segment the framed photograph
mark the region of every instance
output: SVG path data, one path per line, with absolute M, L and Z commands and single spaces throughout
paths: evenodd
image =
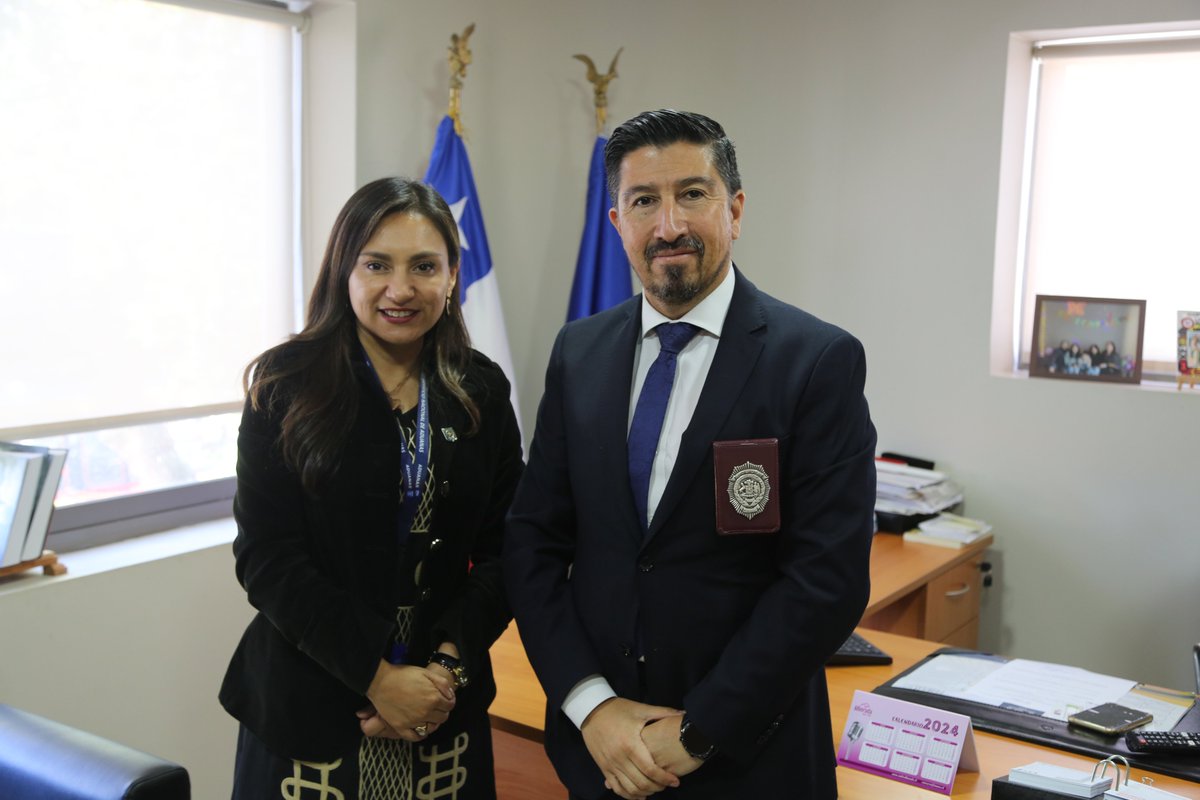
M 1142 370 L 1145 300 L 1036 295 L 1029 376 L 1100 382 L 1140 383 Z

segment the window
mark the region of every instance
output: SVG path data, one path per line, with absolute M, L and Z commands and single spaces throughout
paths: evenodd
M 1188 23 L 1193 30 L 1163 30 L 1056 32 L 1015 35 L 1011 52 L 997 245 L 997 277 L 993 310 L 993 372 L 1012 372 L 1028 366 L 1035 296 L 1039 294 L 1139 299 L 1147 300 L 1143 360 L 1147 377 L 1172 375 L 1175 368 L 1176 311 L 1200 305 L 1196 266 L 1200 261 L 1200 146 L 1200 104 L 1195 103 L 1195 87 L 1200 84 L 1200 25 Z
M 297 164 L 299 17 L 281 4 L 190 2 L 232 14 L 143 0 L 7 0 L 0 9 L 0 104 L 6 116 L 0 131 L 0 272 L 4 301 L 0 335 L 7 344 L 0 384 L 0 439 L 69 447 L 50 541 L 61 550 L 65 531 L 101 527 L 122 536 L 229 512 L 243 366 L 295 328 L 298 307 Z

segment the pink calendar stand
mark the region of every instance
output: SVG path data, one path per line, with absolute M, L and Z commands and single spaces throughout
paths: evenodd
M 838 750 L 838 763 L 843 766 L 949 795 L 958 771 L 977 772 L 979 768 L 970 717 L 863 691 L 856 691 Z

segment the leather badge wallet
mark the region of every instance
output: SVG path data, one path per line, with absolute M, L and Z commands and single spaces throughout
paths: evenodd
M 766 533 L 777 533 L 780 529 L 780 508 L 779 493 L 781 489 L 779 474 L 778 439 L 761 439 L 720 441 L 713 442 L 714 470 L 714 487 L 716 499 L 716 529 L 720 535 Z

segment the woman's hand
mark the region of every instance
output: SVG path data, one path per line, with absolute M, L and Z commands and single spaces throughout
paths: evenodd
M 364 736 L 393 739 L 399 739 L 404 738 L 379 716 L 373 705 L 369 705 L 356 713 Z
M 374 713 L 369 708 L 359 712 L 360 725 L 365 735 L 390 736 L 389 732 L 399 738 L 418 743 L 446 720 L 456 701 L 451 681 L 433 670 L 407 665 L 392 665 L 382 661 L 367 691 Z

